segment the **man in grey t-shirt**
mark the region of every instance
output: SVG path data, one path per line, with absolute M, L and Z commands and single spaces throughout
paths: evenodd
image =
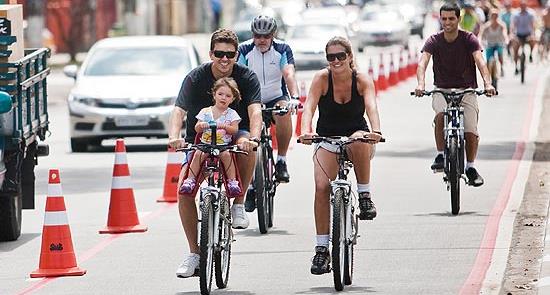
M 476 65 L 482 76 L 485 89 L 489 95 L 494 95 L 496 91 L 492 85 L 490 75 L 481 52 L 481 47 L 476 37 L 471 33 L 457 29 L 461 11 L 455 3 L 445 3 L 440 9 L 440 19 L 443 30 L 429 37 L 422 50 L 422 55 L 418 66 L 417 75 L 418 85 L 415 90 L 416 95 L 421 96 L 425 88 L 425 74 L 426 68 L 433 55 L 434 86 L 441 89 L 454 89 L 477 88 L 476 73 Z M 477 132 L 477 124 L 479 111 L 475 94 L 464 96 L 462 103 L 464 110 L 464 122 L 466 146 L 466 173 L 469 185 L 480 186 L 485 182 L 475 168 L 474 163 L 477 153 L 479 136 Z M 443 114 L 447 104 L 445 100 L 441 94 L 434 94 L 432 104 L 435 114 L 435 140 L 438 154 L 430 168 L 435 171 L 443 171 L 444 163 L 443 152 L 445 143 L 443 130 L 444 120 Z

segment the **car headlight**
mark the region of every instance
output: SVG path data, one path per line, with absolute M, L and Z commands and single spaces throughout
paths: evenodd
M 162 104 L 166 106 L 173 106 L 175 104 L 177 97 L 166 97 L 168 98 L 163 98 L 162 100 Z
M 98 104 L 98 100 L 94 98 L 83 96 L 72 96 L 72 100 L 78 103 L 84 104 L 90 106 L 97 106 Z

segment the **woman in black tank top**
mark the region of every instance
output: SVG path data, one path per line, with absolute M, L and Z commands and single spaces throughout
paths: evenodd
M 350 42 L 346 39 L 341 37 L 335 37 L 328 41 L 325 50 L 329 64 L 328 68 L 318 71 L 314 76 L 304 108 L 301 127 L 303 132 L 299 139 L 302 143 L 311 144 L 310 138 L 315 135 L 326 136 L 345 136 L 358 137 L 367 134 L 377 142 L 381 139 L 379 118 L 375 96 L 374 83 L 370 77 L 362 73 L 357 72 L 353 63 L 353 53 Z M 314 162 L 315 196 L 315 204 L 314 208 L 317 237 L 316 255 L 310 271 L 314 274 L 321 274 L 328 270 L 328 252 L 323 252 L 328 246 L 328 240 L 330 220 L 330 205 L 329 201 L 330 181 L 336 178 L 337 170 L 337 156 L 333 147 L 327 144 L 321 144 L 315 147 Z M 370 160 L 374 153 L 374 145 L 357 142 L 348 146 L 348 154 L 353 163 L 358 185 L 359 201 L 361 211 L 360 219 L 372 219 L 377 215 L 370 196 Z M 320 110 L 315 133 L 312 131 L 311 124 L 316 109 Z M 369 128 L 364 116 L 366 112 L 373 133 L 369 133 Z

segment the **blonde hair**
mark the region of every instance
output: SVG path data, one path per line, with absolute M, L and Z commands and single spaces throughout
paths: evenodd
M 214 84 L 212 88 L 212 95 L 214 96 L 216 91 L 220 88 L 224 86 L 226 86 L 230 89 L 232 93 L 234 98 L 234 102 L 236 102 L 240 101 L 241 96 L 236 82 L 233 78 L 229 77 L 225 77 L 218 79 Z
M 357 70 L 354 61 L 353 51 L 352 50 L 351 43 L 347 38 L 339 36 L 335 36 L 330 39 L 327 43 L 325 49 L 325 53 L 327 53 L 328 49 L 329 46 L 338 45 L 342 46 L 345 50 L 346 54 L 351 57 L 350 62 L 350 68 L 355 71 Z

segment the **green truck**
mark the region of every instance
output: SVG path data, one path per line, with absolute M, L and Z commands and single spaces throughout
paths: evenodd
M 50 50 L 46 48 L 26 49 L 24 57 L 14 62 L 0 62 L 0 209 L 0 241 L 9 241 L 16 240 L 20 235 L 21 231 L 22 209 L 34 209 L 35 180 L 34 169 L 38 162 L 38 157 L 48 155 L 49 151 L 48 145 L 41 142 L 46 138 L 49 123 L 47 103 L 47 89 L 46 78 L 50 71 L 47 65 L 47 60 L 50 55 Z M 0 36 L 0 58 L 9 56 L 11 52 L 6 47 L 16 41 L 14 36 Z

